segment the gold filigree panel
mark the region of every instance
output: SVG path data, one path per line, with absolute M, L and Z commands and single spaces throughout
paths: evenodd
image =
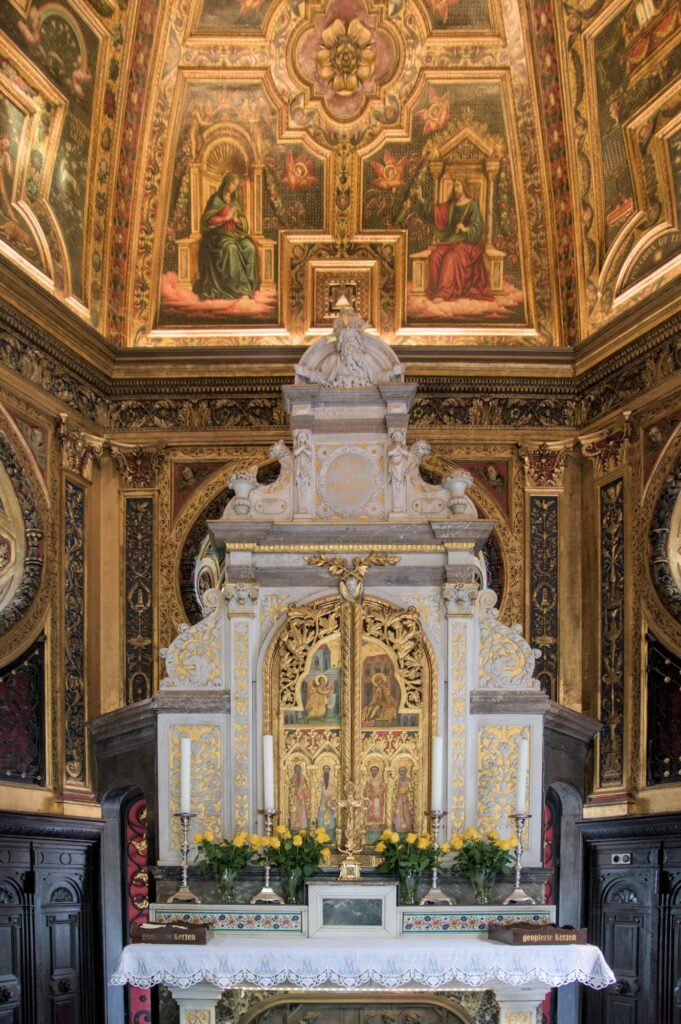
M 466 740 L 466 706 L 467 702 L 466 681 L 466 662 L 467 634 L 466 625 L 459 621 L 450 621 L 449 626 L 449 708 L 450 719 L 449 740 L 449 760 L 450 770 L 449 827 L 452 834 L 463 829 L 465 821 Z
M 477 826 L 481 831 L 496 830 L 504 834 L 509 831 L 509 815 L 515 812 L 519 748 L 520 739 L 532 739 L 530 726 L 519 726 L 484 725 L 477 728 L 477 766 L 478 778 L 477 801 Z M 528 772 L 526 796 L 526 806 L 530 806 L 529 801 L 532 784 L 531 772 Z
M 233 816 L 236 830 L 247 829 L 249 822 L 249 727 L 250 720 L 249 621 L 237 619 L 231 621 L 232 669 L 232 706 L 231 710 L 232 746 L 232 763 L 234 775 L 233 791 L 234 795 Z
M 169 848 L 179 854 L 182 842 L 182 832 L 177 815 L 179 811 L 181 760 L 181 739 L 188 736 L 192 742 L 192 807 L 203 827 L 217 835 L 222 834 L 223 826 L 223 810 L 222 801 L 224 762 L 220 726 L 216 724 L 197 725 L 180 725 L 170 724 L 168 734 L 169 768 L 169 821 L 170 825 Z

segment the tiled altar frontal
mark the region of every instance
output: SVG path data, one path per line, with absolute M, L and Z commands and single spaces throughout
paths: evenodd
M 555 923 L 555 906 L 484 906 L 474 905 L 451 907 L 447 906 L 397 908 L 400 919 L 400 934 L 431 933 L 486 933 L 489 928 L 511 924 L 527 924 L 534 925 Z
M 150 921 L 157 923 L 206 923 L 217 934 L 232 932 L 281 932 L 307 937 L 307 906 L 280 906 L 256 907 L 249 904 L 228 906 L 204 904 L 194 905 L 189 909 L 170 904 L 152 904 L 150 908 Z M 409 907 L 399 907 L 400 934 L 432 933 L 485 933 L 490 927 L 513 923 L 546 924 L 555 922 L 555 906 L 506 906 Z

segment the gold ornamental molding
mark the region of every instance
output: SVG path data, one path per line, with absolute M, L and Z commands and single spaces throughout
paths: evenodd
M 346 603 L 358 604 L 362 602 L 364 587 L 364 578 L 370 566 L 396 565 L 400 557 L 374 553 L 373 551 L 362 557 L 354 557 L 350 566 L 347 560 L 338 557 L 330 558 L 321 554 L 305 557 L 305 561 L 309 564 L 327 568 L 331 575 L 337 578 L 339 591 L 342 601 Z

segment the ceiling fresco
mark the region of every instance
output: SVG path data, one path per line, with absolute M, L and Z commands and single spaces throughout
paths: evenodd
M 672 0 L 568 2 L 561 0 L 238 0 L 62 0 L 0 0 L 0 251 L 118 346 L 298 344 L 329 328 L 341 293 L 389 342 L 416 345 L 558 346 L 575 343 L 681 273 L 681 12 Z

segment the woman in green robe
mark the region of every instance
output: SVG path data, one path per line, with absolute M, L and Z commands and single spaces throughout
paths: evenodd
M 248 233 L 248 222 L 235 193 L 241 181 L 238 174 L 231 172 L 225 175 L 219 188 L 210 196 L 201 219 L 201 237 L 199 251 L 199 277 L 192 287 L 201 300 L 214 299 L 237 299 L 245 296 L 251 298 L 259 286 L 256 248 Z

